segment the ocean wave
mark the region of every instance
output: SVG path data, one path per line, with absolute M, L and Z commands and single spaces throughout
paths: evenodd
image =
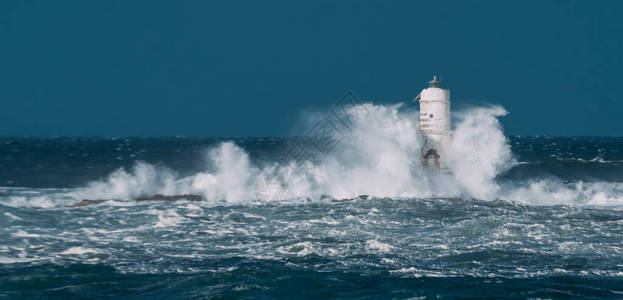
M 8 206 L 57 207 L 70 205 L 83 200 L 104 200 L 109 205 L 123 205 L 134 199 L 151 195 L 198 195 L 211 206 L 274 202 L 319 201 L 323 199 L 347 199 L 365 195 L 381 198 L 430 198 L 441 197 L 472 198 L 489 201 L 499 199 L 533 205 L 579 205 L 612 206 L 623 205 L 623 188 L 620 182 L 565 182 L 555 177 L 536 180 L 504 182 L 497 177 L 512 168 L 527 163 L 516 161 L 498 118 L 508 113 L 500 106 L 474 107 L 454 113 L 455 124 L 446 163 L 449 172 L 432 172 L 424 168 L 419 161 L 422 138 L 418 128 L 418 111 L 400 112 L 400 105 L 375 105 L 367 103 L 350 108 L 347 112 L 351 117 L 352 123 L 348 130 L 339 131 L 339 145 L 316 161 L 295 160 L 279 163 L 275 161 L 257 165 L 252 162 L 248 153 L 233 142 L 224 142 L 207 150 L 203 171 L 189 176 L 181 176 L 171 169 L 139 161 L 130 169 L 119 168 L 104 179 L 92 182 L 83 187 L 70 189 L 36 189 L 2 188 L 1 203 Z M 605 163 L 600 156 L 586 162 Z M 164 225 L 168 219 L 162 215 Z

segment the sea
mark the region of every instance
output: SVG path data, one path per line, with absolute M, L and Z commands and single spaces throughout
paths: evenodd
M 497 106 L 469 108 L 453 116 L 452 144 L 442 158 L 442 170 L 424 167 L 419 158 L 423 139 L 417 128 L 417 112 L 403 112 L 397 106 L 365 104 L 349 124 L 341 126 L 327 138 L 312 134 L 295 137 L 252 138 L 30 137 L 0 137 L 0 299 L 103 299 L 108 298 L 157 299 L 445 299 L 493 298 L 526 299 L 586 298 L 591 299 L 623 299 L 623 137 L 598 137 L 506 136 L 501 121 L 507 111 Z

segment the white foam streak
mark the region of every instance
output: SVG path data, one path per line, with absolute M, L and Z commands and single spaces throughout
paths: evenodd
M 619 206 L 623 205 L 623 184 L 612 182 L 594 182 L 588 183 L 580 181 L 568 184 L 564 183 L 557 179 L 551 178 L 531 182 L 524 186 L 505 188 L 500 197 L 504 199 L 535 205 L 572 205 L 595 206 Z

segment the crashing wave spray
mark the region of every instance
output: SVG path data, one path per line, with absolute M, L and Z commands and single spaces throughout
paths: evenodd
M 426 139 L 419 129 L 419 111 L 401 110 L 402 104 L 380 105 L 367 103 L 351 107 L 346 111 L 353 119 L 351 129 L 345 132 L 337 146 L 318 161 L 263 162 L 264 167 L 254 165 L 246 151 L 232 142 L 223 142 L 206 152 L 208 163 L 202 172 L 183 178 L 170 169 L 140 162 L 131 170 L 119 169 L 104 179 L 76 189 L 41 190 L 36 193 L 23 193 L 12 191 L 12 196 L 4 204 L 15 206 L 35 206 L 46 207 L 70 205 L 84 199 L 127 200 L 153 194 L 174 195 L 195 194 L 203 197 L 205 205 L 222 205 L 272 201 L 315 201 L 327 196 L 336 199 L 351 198 L 362 194 L 392 198 L 469 197 L 484 200 L 504 199 L 531 204 L 567 204 L 610 205 L 623 203 L 621 183 L 565 183 L 555 178 L 538 180 L 533 182 L 501 181 L 496 177 L 516 164 L 498 118 L 508 113 L 500 106 L 474 107 L 454 112 L 452 138 L 445 152 L 442 163 L 450 172 L 429 172 L 419 158 Z M 264 190 L 266 197 L 258 192 L 258 184 L 265 187 L 268 183 L 272 190 Z
M 379 197 L 405 198 L 454 197 L 462 195 L 488 200 L 496 196 L 497 188 L 494 177 L 509 166 L 510 150 L 496 117 L 506 114 L 504 109 L 498 106 L 483 108 L 473 108 L 462 114 L 458 114 L 458 121 L 453 140 L 447 150 L 447 167 L 453 175 L 428 172 L 419 159 L 424 139 L 418 127 L 418 111 L 400 112 L 402 104 L 380 105 L 366 103 L 348 108 L 347 113 L 352 116 L 352 129 L 344 133 L 338 145 L 318 161 L 292 161 L 285 163 L 272 162 L 263 167 L 254 166 L 247 152 L 232 142 L 225 142 L 207 151 L 207 170 L 181 179 L 173 170 L 140 162 L 131 170 L 120 169 L 112 173 L 107 179 L 90 183 L 85 187 L 53 195 L 41 195 L 47 199 L 51 197 L 61 205 L 70 205 L 83 199 L 131 200 L 141 196 L 158 194 L 169 195 L 179 195 L 190 194 L 201 195 L 206 202 L 216 205 L 278 200 L 321 199 L 325 196 L 336 199 L 350 198 L 364 194 Z M 273 190 L 258 191 L 258 182 L 261 189 L 267 185 Z
M 236 180 L 237 176 L 220 176 L 224 168 L 219 168 L 212 173 L 203 173 L 199 177 L 210 177 L 209 181 L 195 180 L 194 191 L 203 193 L 208 200 L 239 202 L 241 197 L 232 198 L 222 193 L 214 194 L 211 190 L 221 185 L 254 191 L 256 198 L 266 201 L 290 199 L 319 199 L 325 196 L 337 199 L 350 198 L 363 194 L 384 197 L 400 198 L 415 197 L 422 198 L 467 196 L 488 200 L 495 199 L 497 187 L 494 181 L 495 176 L 512 165 L 512 154 L 496 118 L 505 114 L 504 109 L 498 106 L 471 109 L 467 112 L 458 115 L 457 138 L 444 149 L 447 158 L 444 163 L 450 172 L 461 176 L 428 172 L 418 158 L 425 140 L 418 127 L 418 112 L 400 112 L 401 105 L 376 105 L 368 103 L 350 107 L 347 112 L 352 118 L 352 129 L 342 136 L 339 144 L 317 162 L 303 161 L 294 161 L 284 164 L 273 163 L 261 170 L 246 164 L 230 164 L 230 171 L 240 175 L 243 180 Z M 248 161 L 243 151 L 231 143 L 225 143 L 211 153 L 211 160 L 217 160 L 228 152 L 236 152 L 235 157 Z M 254 182 L 250 186 L 242 182 Z

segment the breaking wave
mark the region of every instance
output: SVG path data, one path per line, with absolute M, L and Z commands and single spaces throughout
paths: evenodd
M 291 160 L 281 163 L 270 161 L 261 166 L 253 164 L 248 153 L 233 142 L 224 142 L 206 151 L 207 161 L 203 171 L 190 176 L 181 176 L 169 168 L 138 161 L 132 169 L 118 169 L 103 180 L 93 182 L 81 188 L 43 191 L 32 194 L 16 192 L 5 204 L 16 206 L 31 206 L 50 207 L 66 205 L 85 199 L 97 199 L 122 201 L 153 194 L 176 195 L 192 194 L 201 195 L 209 204 L 222 205 L 276 201 L 316 201 L 328 198 L 341 199 L 367 195 L 397 199 L 408 198 L 456 197 L 484 200 L 499 199 L 533 205 L 599 205 L 614 206 L 623 205 L 623 184 L 616 182 L 567 182 L 555 177 L 524 181 L 500 180 L 499 176 L 518 164 L 498 119 L 508 113 L 502 106 L 473 107 L 453 114 L 452 142 L 447 159 L 448 172 L 432 172 L 422 167 L 419 160 L 422 138 L 418 128 L 418 111 L 401 112 L 401 105 L 385 105 L 363 104 L 350 108 L 347 113 L 352 121 L 348 129 L 339 131 L 339 142 L 333 149 L 316 160 Z

